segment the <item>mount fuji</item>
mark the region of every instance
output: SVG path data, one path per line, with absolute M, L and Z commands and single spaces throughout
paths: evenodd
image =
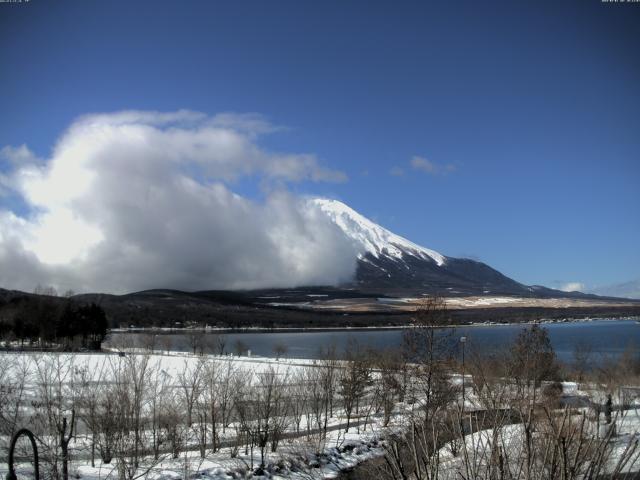
M 368 219 L 340 201 L 314 198 L 306 200 L 318 215 L 326 215 L 353 245 L 357 256 L 356 269 L 351 281 L 341 285 L 300 285 L 287 288 L 268 287 L 257 290 L 219 290 L 185 291 L 163 288 L 118 295 L 95 293 L 80 294 L 72 297 L 83 303 L 96 302 L 104 308 L 112 325 L 173 327 L 180 326 L 215 325 L 225 328 L 239 328 L 248 326 L 305 328 L 310 327 L 359 327 L 407 325 L 417 302 L 423 295 L 439 295 L 446 298 L 453 320 L 460 323 L 489 321 L 509 322 L 590 317 L 615 318 L 640 314 L 640 301 L 604 297 L 578 292 L 565 292 L 538 286 L 527 286 L 512 279 L 481 262 L 469 259 L 449 257 L 397 235 Z M 18 301 L 38 300 L 38 295 L 0 289 L 0 317 L 4 305 L 10 308 Z
M 447 296 L 488 295 L 514 295 L 530 297 L 589 297 L 579 292 L 563 292 L 540 286 L 527 286 L 508 277 L 484 263 L 470 259 L 449 257 L 414 243 L 390 231 L 368 219 L 340 201 L 315 197 L 309 201 L 327 215 L 353 243 L 358 253 L 357 268 L 354 281 L 350 286 L 364 292 L 374 292 L 405 295 L 410 294 L 437 294 Z

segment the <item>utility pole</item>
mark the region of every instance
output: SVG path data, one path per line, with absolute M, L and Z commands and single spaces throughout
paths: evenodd
M 461 338 L 460 336 L 460 340 L 462 351 L 462 414 L 464 415 L 465 393 L 465 346 L 467 338 L 466 336 L 462 336 Z

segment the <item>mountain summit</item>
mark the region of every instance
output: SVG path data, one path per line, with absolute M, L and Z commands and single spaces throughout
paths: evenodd
M 340 201 L 328 199 L 314 199 L 313 201 L 334 223 L 338 225 L 347 236 L 353 240 L 363 251 L 358 258 L 363 259 L 366 252 L 378 260 L 381 256 L 401 260 L 406 254 L 423 259 L 430 259 L 441 267 L 447 259 L 438 252 L 423 247 L 393 233 L 368 219 Z
M 360 214 L 340 201 L 321 198 L 309 200 L 331 219 L 355 245 L 359 253 L 357 269 L 354 283 L 350 286 L 366 291 L 394 294 L 437 294 L 449 296 L 480 295 L 513 295 L 537 297 L 555 296 L 553 297 L 584 296 L 579 293 L 568 294 L 543 287 L 524 285 L 506 276 L 482 262 L 464 258 L 447 257 L 435 251 L 416 244 L 405 238 L 395 234 Z

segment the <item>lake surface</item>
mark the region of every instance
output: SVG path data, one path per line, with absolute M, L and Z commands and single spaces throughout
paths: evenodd
M 406 329 L 367 330 L 345 329 L 339 331 L 310 331 L 257 333 L 253 332 L 215 333 L 197 332 L 207 353 L 216 353 L 217 337 L 224 337 L 226 352 L 235 352 L 237 343 L 241 342 L 250 349 L 252 355 L 273 357 L 276 346 L 286 346 L 286 353 L 282 356 L 292 358 L 318 358 L 322 350 L 334 345 L 341 355 L 353 340 L 357 341 L 360 346 L 378 349 L 400 348 Z M 595 360 L 620 356 L 627 348 L 633 349 L 636 354 L 640 354 L 640 324 L 632 320 L 602 320 L 544 324 L 559 359 L 571 363 L 576 346 L 589 347 Z M 508 348 L 513 339 L 528 325 L 483 325 L 475 326 L 456 327 L 453 333 L 442 330 L 441 334 L 450 333 L 452 342 L 458 343 L 459 336 L 467 336 L 466 351 L 495 352 Z M 171 350 L 184 351 L 192 350 L 190 333 L 155 333 L 155 349 L 162 350 L 170 346 Z M 135 346 L 148 345 L 150 333 L 139 333 L 119 332 L 110 334 L 106 346 L 127 344 Z

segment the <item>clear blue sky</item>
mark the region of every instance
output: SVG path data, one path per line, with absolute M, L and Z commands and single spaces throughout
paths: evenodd
M 590 287 L 640 278 L 640 4 L 611 4 L 593 0 L 565 1 L 346 2 L 94 1 L 33 1 L 0 4 L 0 146 L 27 144 L 39 157 L 49 155 L 57 139 L 78 115 L 127 109 L 170 111 L 188 109 L 214 114 L 218 112 L 256 112 L 289 129 L 264 137 L 260 144 L 272 150 L 315 153 L 326 166 L 346 172 L 350 180 L 340 184 L 301 183 L 291 187 L 295 192 L 336 197 L 400 235 L 450 256 L 474 256 L 523 283 L 556 286 L 565 282 L 580 282 Z M 247 196 L 259 198 L 261 193 L 256 181 L 236 185 Z M 436 170 L 415 168 L 409 163 L 418 155 Z M 5 206 L 20 211 L 19 201 L 0 197 Z

